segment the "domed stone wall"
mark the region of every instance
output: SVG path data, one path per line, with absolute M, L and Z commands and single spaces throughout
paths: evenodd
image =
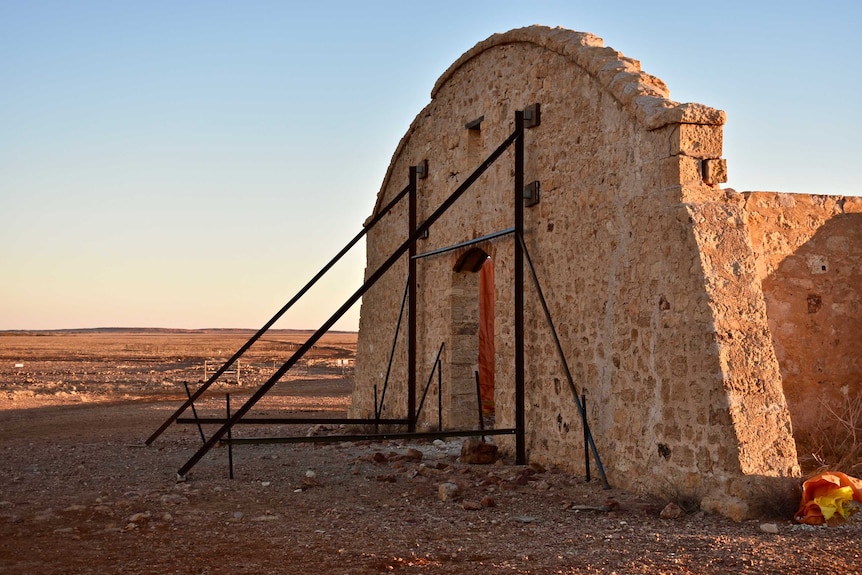
M 376 203 L 375 214 L 407 185 L 408 167 L 428 163 L 428 176 L 419 181 L 418 218 L 421 223 L 513 131 L 515 111 L 540 103 L 541 123 L 524 134 L 526 181 L 540 182 L 539 203 L 526 208 L 524 240 L 578 389 L 586 391 L 591 428 L 611 484 L 628 489 L 698 499 L 703 507 L 738 518 L 748 516 L 753 494 L 774 479 L 799 474 L 793 437 L 744 205 L 719 188 L 727 173 L 721 150 L 724 113 L 706 106 L 673 102 L 665 84 L 591 34 L 535 26 L 492 36 L 464 54 L 437 80 L 430 103 L 419 113 L 395 151 Z M 418 424 L 435 427 L 440 404 L 445 428 L 475 427 L 477 402 L 468 367 L 478 361 L 479 275 L 456 266 L 466 248 L 419 260 L 417 274 L 417 371 L 421 392 L 442 344 L 442 396 L 431 386 Z M 528 459 L 577 471 L 583 468 L 581 421 L 535 290 L 528 285 L 525 296 L 526 432 Z M 403 332 L 390 359 L 407 273 L 406 256 L 363 297 L 352 415 L 373 417 L 386 374 L 390 373 L 382 416 L 405 417 L 406 355 Z M 431 228 L 418 247 L 424 253 L 507 230 L 513 223 L 512 160 L 510 150 Z M 495 425 L 514 426 L 513 236 L 502 235 L 476 245 L 493 261 L 495 304 L 493 308 Z M 407 206 L 404 200 L 371 231 L 367 241 L 367 275 L 371 275 L 407 236 Z M 497 438 L 505 449 L 513 449 L 509 440 Z

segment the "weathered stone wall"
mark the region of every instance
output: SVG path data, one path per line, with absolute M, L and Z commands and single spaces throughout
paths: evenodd
M 578 389 L 586 389 L 592 430 L 610 481 L 618 486 L 648 492 L 699 497 L 703 506 L 738 518 L 747 515 L 751 485 L 764 479 L 799 473 L 777 361 L 771 345 L 765 306 L 743 207 L 718 188 L 726 169 L 721 158 L 723 113 L 701 105 L 672 102 L 662 81 L 641 71 L 639 63 L 603 45 L 599 37 L 559 29 L 532 27 L 493 36 L 466 53 L 436 83 L 431 102 L 416 118 L 396 151 L 377 201 L 377 210 L 407 185 L 408 166 L 429 160 L 429 178 L 420 181 L 420 222 L 513 131 L 514 112 L 538 101 L 542 107 L 542 125 L 525 132 L 526 180 L 542 182 L 541 202 L 526 210 L 526 241 Z M 471 321 L 453 322 L 453 314 L 468 309 L 474 283 L 452 271 L 459 253 L 448 253 L 419 261 L 419 383 L 424 385 L 440 343 L 445 341 L 443 395 L 445 426 L 454 427 L 476 420 L 475 390 L 451 368 L 476 355 L 476 340 Z M 527 436 L 530 459 L 577 470 L 582 461 L 580 420 L 533 287 L 526 292 Z M 406 278 L 406 260 L 363 297 L 353 412 L 364 417 L 373 414 L 374 386 L 382 386 Z M 512 154 L 510 150 L 432 229 L 420 248 L 420 253 L 486 235 L 513 226 Z M 495 316 L 497 426 L 514 424 L 513 244 L 510 236 L 481 244 L 495 262 L 497 302 Z M 368 235 L 368 274 L 372 273 L 406 236 L 406 202 Z M 394 360 L 384 415 L 404 415 L 406 386 L 405 345 L 401 336 Z M 421 415 L 427 426 L 436 423 L 436 386 L 432 388 Z M 481 131 L 465 130 L 465 123 L 483 116 Z
M 843 416 L 848 403 L 862 396 L 862 273 L 862 198 L 757 192 L 740 195 L 736 199 L 745 206 L 753 245 L 758 257 L 758 274 L 762 282 L 773 345 L 780 365 L 785 394 L 792 418 L 797 446 L 802 457 L 831 448 L 830 443 L 842 434 L 838 418 Z M 828 459 L 834 453 L 817 453 Z

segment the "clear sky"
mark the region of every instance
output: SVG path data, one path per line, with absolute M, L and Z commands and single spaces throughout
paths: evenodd
M 0 330 L 96 327 L 260 327 L 357 232 L 370 212 L 393 151 L 416 114 L 429 102 L 432 84 L 462 53 L 491 34 L 535 23 L 592 32 L 666 82 L 674 100 L 703 103 L 727 111 L 724 148 L 733 189 L 860 195 L 862 158 L 862 2 L 854 0 L 793 1 L 643 2 L 559 0 L 311 1 L 86 1 L 0 0 Z M 317 328 L 360 284 L 365 261 L 363 243 L 305 303 L 287 315 L 276 327 Z M 356 329 L 359 306 L 335 327 Z

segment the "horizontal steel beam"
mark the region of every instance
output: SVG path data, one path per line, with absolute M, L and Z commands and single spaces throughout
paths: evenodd
M 512 227 L 507 229 L 496 232 L 477 238 L 427 252 L 413 256 L 415 260 L 444 253 L 462 248 L 508 235 L 514 233 L 515 229 L 516 228 Z
M 366 441 L 386 441 L 396 439 L 440 439 L 448 437 L 466 437 L 500 435 L 514 435 L 517 431 L 513 428 L 503 428 L 505 429 L 479 430 L 458 430 L 434 432 L 411 432 L 360 434 L 333 436 L 284 437 L 237 438 L 225 439 L 218 440 L 223 444 L 275 444 L 337 442 Z
M 305 418 L 244 418 L 235 422 L 234 425 L 269 425 L 292 424 L 313 424 L 364 425 L 407 425 L 410 421 L 406 419 L 372 419 L 350 418 L 318 418 L 309 417 Z M 217 424 L 222 425 L 228 422 L 229 418 L 219 417 L 201 417 L 197 418 L 177 418 L 176 424 Z

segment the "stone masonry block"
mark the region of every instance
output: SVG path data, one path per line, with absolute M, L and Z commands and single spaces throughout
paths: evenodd
M 661 160 L 661 184 L 663 188 L 681 185 L 696 185 L 701 183 L 703 179 L 701 171 L 701 161 L 696 158 L 680 155 L 676 155 Z
M 851 197 L 853 196 L 843 198 L 842 209 L 845 214 L 858 213 L 862 213 L 862 197 Z
M 449 361 L 454 364 L 464 364 L 471 365 L 476 363 L 478 351 L 478 344 L 476 335 L 468 336 L 457 335 L 452 337 L 451 342 L 451 348 L 447 349 L 448 353 Z
M 710 185 L 714 185 L 727 182 L 728 177 L 726 160 L 721 158 L 711 158 L 703 161 L 703 181 Z
M 674 127 L 671 136 L 671 155 L 684 155 L 702 159 L 709 158 L 717 158 L 722 155 L 723 131 L 721 126 L 688 124 L 679 124 Z

